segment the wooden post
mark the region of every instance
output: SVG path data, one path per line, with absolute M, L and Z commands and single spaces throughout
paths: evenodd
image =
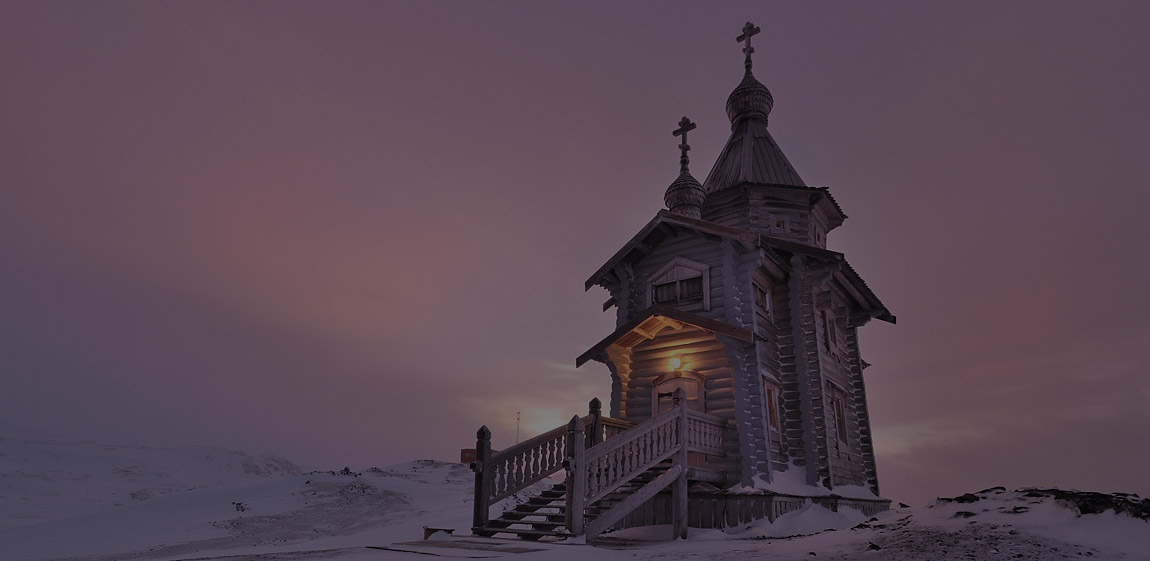
M 589 414 L 592 418 L 592 422 L 590 426 L 590 432 L 587 439 L 587 447 L 589 448 L 603 442 L 603 432 L 601 408 L 601 401 L 597 398 L 593 398 L 589 403 Z
M 489 476 L 489 467 L 488 463 L 491 455 L 491 432 L 486 426 L 482 426 L 477 431 L 476 454 L 476 461 L 472 463 L 471 467 L 475 473 L 475 480 L 473 514 L 473 530 L 485 528 L 488 522 L 491 491 L 489 483 L 493 480 Z
M 567 479 L 566 526 L 573 535 L 583 535 L 585 490 L 587 471 L 584 462 L 584 456 L 586 437 L 584 426 L 580 417 L 576 414 L 568 424 L 568 447 L 569 451 L 567 465 L 568 472 Z
M 687 402 L 682 388 L 678 388 L 674 392 L 672 397 L 674 406 L 679 408 L 678 431 L 678 449 L 674 457 L 674 464 L 681 467 L 680 474 L 673 485 L 672 494 L 672 539 L 687 539 L 688 527 L 688 489 L 687 482 L 688 460 L 688 429 Z

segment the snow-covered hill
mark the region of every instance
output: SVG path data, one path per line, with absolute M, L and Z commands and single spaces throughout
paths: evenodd
M 0 560 L 9 561 L 81 560 L 85 561 L 176 560 L 264 561 L 283 560 L 386 561 L 400 559 L 429 559 L 428 555 L 521 558 L 525 561 L 706 559 L 723 561 L 826 559 L 903 561 L 945 559 L 1002 560 L 1104 559 L 1150 561 L 1150 502 L 1135 496 L 1088 494 L 1054 490 L 1007 491 L 1001 487 L 934 502 L 924 507 L 900 509 L 866 521 L 857 511 L 831 512 L 813 505 L 779 519 L 724 531 L 692 529 L 688 542 L 658 542 L 670 528 L 641 528 L 618 532 L 592 547 L 578 543 L 537 543 L 489 539 L 485 550 L 394 544 L 421 540 L 424 526 L 458 529 L 453 543 L 478 540 L 467 535 L 471 513 L 472 473 L 463 465 L 419 460 L 382 469 L 302 473 L 281 458 L 264 462 L 242 453 L 198 452 L 34 441 L 30 458 L 11 457 L 27 447 L 5 439 L 1 458 L 6 475 L 11 465 L 24 465 L 20 475 L 5 478 L 5 508 L 24 503 L 40 514 L 40 522 L 31 524 L 28 516 L 15 516 L 23 525 L 0 530 Z M 129 489 L 162 489 L 148 498 L 132 499 Z M 35 468 L 51 474 L 39 479 Z M 514 555 L 512 548 L 532 550 Z
M 159 448 L 103 444 L 62 438 L 24 429 L 0 426 L 0 530 L 44 522 L 52 519 L 101 511 L 111 507 L 144 502 L 173 493 L 272 479 L 301 473 L 300 468 L 286 459 L 272 455 L 254 456 L 243 452 L 207 447 L 181 448 Z

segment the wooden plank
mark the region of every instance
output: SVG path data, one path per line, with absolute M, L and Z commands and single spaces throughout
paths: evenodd
M 587 540 L 596 537 L 624 516 L 636 509 L 659 492 L 679 479 L 683 471 L 683 466 L 676 465 L 610 509 L 599 516 L 587 526 L 586 531 Z

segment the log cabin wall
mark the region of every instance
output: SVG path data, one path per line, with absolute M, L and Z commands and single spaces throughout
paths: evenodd
M 866 485 L 858 417 L 858 403 L 855 397 L 855 387 L 850 367 L 851 343 L 846 334 L 850 314 L 844 297 L 833 286 L 816 292 L 816 306 L 818 313 L 816 324 L 820 346 L 819 367 L 823 380 L 823 413 L 827 447 L 826 456 L 832 485 Z
M 781 239 L 825 248 L 825 236 L 828 228 L 826 219 L 821 212 L 812 211 L 809 191 L 803 190 L 783 189 L 751 185 L 731 188 L 709 195 L 702 211 L 704 220 L 743 229 Z
M 758 371 L 757 350 L 753 342 L 748 343 L 720 336 L 719 340 L 725 343 L 724 349 L 734 372 L 735 414 L 740 462 L 736 479 L 729 477 L 731 484 L 736 481 L 745 486 L 753 486 L 755 476 L 769 481 L 771 476 L 769 434 L 766 430 L 766 408 L 762 396 L 764 391 L 761 376 Z M 747 248 L 733 240 L 725 240 L 720 243 L 723 257 L 721 271 L 722 281 L 726 289 L 722 292 L 725 323 L 753 330 L 755 323 L 754 283 L 752 279 L 761 262 L 761 254 L 758 248 Z
M 708 195 L 702 208 L 702 219 L 719 224 L 748 230 L 752 229 L 746 203 L 747 190 L 744 186 L 736 188 L 730 188 Z
M 808 484 L 828 484 L 830 480 L 827 445 L 827 430 L 825 419 L 823 380 L 820 364 L 819 339 L 817 317 L 816 289 L 828 276 L 821 263 L 795 255 L 792 259 L 792 277 L 789 286 L 792 316 L 792 331 L 795 348 L 796 382 L 799 391 L 802 422 L 802 452 Z
M 863 376 L 863 363 L 858 341 L 858 327 L 870 319 L 868 314 L 860 313 L 852 316 L 847 324 L 846 337 L 848 343 L 847 356 L 849 375 L 851 382 L 858 434 L 859 448 L 865 484 L 876 496 L 880 496 L 869 413 Z
M 756 300 L 755 315 L 756 354 L 758 371 L 763 383 L 764 428 L 769 438 L 771 471 L 783 471 L 789 467 L 790 448 L 786 437 L 788 429 L 787 416 L 789 409 L 799 410 L 796 395 L 793 403 L 788 403 L 783 394 L 783 381 L 781 345 L 789 343 L 789 311 L 785 281 L 773 279 L 761 268 L 753 274 L 752 283 L 763 290 L 764 301 L 761 306 Z M 793 379 L 793 356 L 790 356 L 790 373 Z M 801 427 L 797 423 L 792 430 L 801 432 Z
M 751 222 L 756 232 L 776 238 L 810 245 L 814 245 L 810 223 L 810 208 L 804 201 L 774 200 L 768 200 L 765 194 L 760 193 L 751 197 L 752 203 L 749 209 L 751 216 Z
M 776 285 L 772 293 L 774 322 L 779 358 L 778 375 L 782 404 L 780 410 L 782 439 L 780 447 L 786 454 L 779 460 L 799 466 L 806 466 L 806 460 L 804 428 L 810 422 L 803 411 L 808 407 L 805 388 L 800 385 L 800 364 L 797 358 L 802 354 L 803 340 L 795 335 L 800 332 L 801 323 L 798 319 L 799 302 L 791 299 L 791 294 L 801 292 L 801 276 L 804 272 L 800 269 L 792 272 L 786 284 Z
M 653 381 L 672 370 L 669 364 L 671 358 L 676 357 L 682 361 L 681 368 L 696 372 L 706 378 L 702 399 L 704 413 L 731 420 L 736 418 L 734 373 L 723 346 L 714 333 L 689 325 L 685 325 L 680 329 L 665 328 L 653 339 L 642 342 L 631 348 L 627 358 L 629 372 L 623 397 L 626 420 L 638 423 L 650 418 L 653 412 Z M 707 466 L 728 473 L 728 478 L 737 473 L 741 462 L 738 436 L 733 425 L 731 423 L 724 435 L 724 447 L 727 457 L 721 460 L 710 459 Z

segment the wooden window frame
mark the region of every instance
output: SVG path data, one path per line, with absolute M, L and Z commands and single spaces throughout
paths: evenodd
M 773 234 L 788 234 L 790 231 L 790 216 L 783 214 L 768 213 L 768 231 Z M 781 222 L 781 226 L 776 225 Z
M 764 378 L 763 383 L 763 394 L 765 405 L 765 410 L 767 417 L 767 425 L 770 430 L 774 432 L 781 432 L 781 418 L 779 408 L 779 397 L 780 395 L 778 387 L 774 384 L 769 382 Z
M 844 389 L 832 382 L 827 382 L 827 392 L 830 398 L 830 410 L 833 414 L 837 441 L 844 444 L 849 443 L 845 401 L 846 393 Z
M 676 257 L 650 275 L 647 285 L 648 301 L 651 305 L 657 303 L 671 306 L 685 311 L 704 310 L 710 310 L 710 266 L 682 257 Z M 702 296 L 685 299 L 681 297 L 682 282 L 702 278 Z M 673 282 L 675 286 L 675 299 L 671 301 L 656 302 L 656 287 L 665 286 Z M 678 271 L 679 267 L 699 274 L 679 278 Z

